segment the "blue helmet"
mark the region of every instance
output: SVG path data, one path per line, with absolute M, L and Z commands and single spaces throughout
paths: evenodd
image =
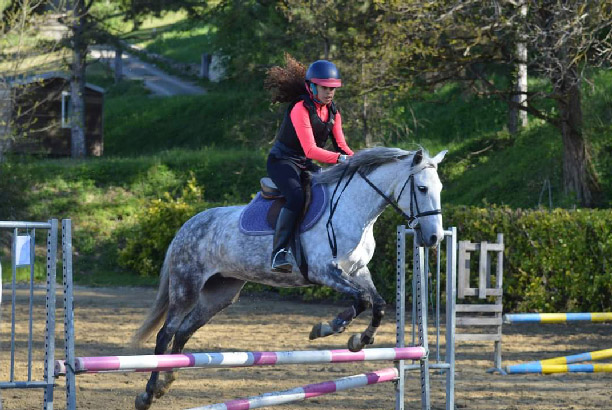
M 341 87 L 342 85 L 340 74 L 336 66 L 332 62 L 325 60 L 317 60 L 310 65 L 306 73 L 306 81 L 328 87 Z

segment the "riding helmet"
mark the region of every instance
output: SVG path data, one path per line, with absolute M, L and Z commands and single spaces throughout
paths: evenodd
M 310 65 L 307 71 L 305 79 L 312 83 L 328 87 L 341 87 L 342 83 L 340 74 L 335 64 L 326 60 L 317 60 Z

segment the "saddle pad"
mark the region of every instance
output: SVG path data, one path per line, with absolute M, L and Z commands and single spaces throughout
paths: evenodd
M 241 232 L 248 235 L 273 235 L 274 229 L 267 221 L 266 217 L 275 200 L 269 200 L 262 197 L 259 191 L 256 196 L 245 208 L 242 212 L 240 217 L 239 226 Z M 312 198 L 311 203 L 303 220 L 300 226 L 300 232 L 304 232 L 311 228 L 321 217 L 324 212 L 327 201 L 327 195 L 323 186 L 319 184 L 312 184 Z

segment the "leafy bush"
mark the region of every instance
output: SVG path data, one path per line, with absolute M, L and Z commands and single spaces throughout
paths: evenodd
M 504 310 L 509 311 L 529 311 L 552 312 L 579 311 L 612 311 L 612 210 L 524 210 L 493 206 L 487 209 L 461 206 L 452 206 L 444 208 L 444 226 L 457 226 L 460 240 L 468 240 L 472 242 L 495 241 L 497 232 L 503 233 L 505 245 L 504 260 Z M 396 226 L 403 223 L 400 217 L 388 210 L 381 217 L 375 228 L 377 251 L 370 267 L 379 290 L 390 303 L 395 297 L 395 266 Z
M 119 253 L 119 265 L 132 270 L 142 276 L 150 276 L 155 277 L 159 274 L 164 258 L 166 250 L 178 229 L 201 208 L 202 189 L 198 187 L 194 176 L 192 176 L 178 198 L 173 198 L 168 191 L 164 193 L 161 199 L 151 200 L 148 206 L 144 208 L 141 214 L 136 215 L 136 224 L 126 233 L 125 246 Z

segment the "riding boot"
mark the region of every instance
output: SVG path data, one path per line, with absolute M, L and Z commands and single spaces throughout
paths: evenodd
M 293 266 L 289 258 L 290 248 L 290 244 L 294 231 L 298 215 L 297 213 L 285 208 L 282 208 L 279 214 L 276 225 L 273 241 L 273 247 L 271 267 L 273 271 L 284 272 L 288 273 L 292 271 Z

